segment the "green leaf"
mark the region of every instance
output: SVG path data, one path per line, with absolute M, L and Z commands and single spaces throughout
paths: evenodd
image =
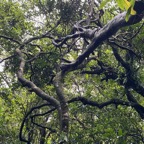
M 130 16 L 131 8 L 129 8 L 126 14 L 125 20 L 126 20 L 127 23 L 128 21 Z
M 85 78 L 88 80 L 89 79 L 89 75 L 87 74 L 85 74 Z
M 124 1 L 122 0 L 117 0 L 117 3 L 120 9 L 124 10 Z
M 126 10 L 128 10 L 130 8 L 131 4 L 128 0 L 123 0 L 125 1 L 124 4 Z
M 130 13 L 131 15 L 135 15 L 136 13 L 137 12 L 133 9 L 135 2 L 135 0 L 131 0 L 130 2 L 127 0 L 117 0 L 117 3 L 120 8 L 120 9 L 124 10 L 125 9 L 128 11 L 130 8 Z M 128 20 L 128 15 L 127 18 Z
M 118 135 L 121 136 L 122 136 L 123 132 L 122 133 L 122 129 L 119 129 L 118 131 Z
M 137 12 L 133 9 L 135 4 L 135 0 L 132 0 L 130 1 L 131 5 L 131 15 L 135 15 L 136 13 Z
M 99 9 L 101 9 L 111 0 L 106 0 L 102 1 L 100 6 Z

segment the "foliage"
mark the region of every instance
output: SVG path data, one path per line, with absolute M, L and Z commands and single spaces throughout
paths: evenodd
M 121 10 L 126 10 L 127 11 L 126 18 L 125 18 L 127 22 L 128 20 L 131 14 L 132 15 L 136 15 L 136 11 L 134 10 L 135 0 L 129 0 L 131 1 L 127 0 L 116 0 L 116 1 L 118 5 Z M 102 8 L 111 0 L 105 0 L 101 3 L 100 8 Z
M 137 143 L 141 144 L 144 143 L 144 89 L 143 85 L 144 81 L 144 70 L 143 63 L 144 51 L 143 42 L 144 30 L 142 17 L 144 12 L 144 4 L 142 1 L 126 0 L 118 0 L 114 2 L 109 0 L 102 1 L 84 0 L 73 0 L 69 1 L 61 0 L 31 0 L 27 1 L 7 0 L 0 1 L 0 62 L 1 66 L 0 75 L 0 142 L 5 144 L 9 143 L 13 144 L 28 143 L 40 144 L 69 143 L 83 144 L 88 143 L 113 143 L 124 144 Z

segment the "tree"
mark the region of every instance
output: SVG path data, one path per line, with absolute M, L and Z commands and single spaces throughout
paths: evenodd
M 6 129 L 0 132 L 3 138 L 2 142 L 9 143 L 13 132 L 13 143 L 19 143 L 17 136 L 18 132 L 20 141 L 30 144 L 31 143 L 105 143 L 144 143 L 143 121 L 144 117 L 144 89 L 143 84 L 144 80 L 143 63 L 143 34 L 144 30 L 143 26 L 144 2 L 140 1 L 133 2 L 124 1 L 129 4 L 126 8 L 127 11 L 121 12 L 118 6 L 123 9 L 119 4 L 110 2 L 106 1 L 105 7 L 101 1 L 87 0 L 83 1 L 79 0 L 66 1 L 44 0 L 34 1 L 30 0 L 25 2 L 21 1 L 8 1 L 4 0 L 1 4 L 0 14 L 1 20 L 0 24 L 1 58 L 1 63 L 4 62 L 4 69 L 1 73 L 1 90 L 0 105 L 5 105 L 0 109 L 2 120 L 0 122 Z M 13 116 L 17 123 L 13 125 Z M 11 127 L 6 127 L 8 123 Z

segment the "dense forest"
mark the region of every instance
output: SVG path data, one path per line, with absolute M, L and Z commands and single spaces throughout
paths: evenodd
M 0 3 L 0 144 L 101 144 L 144 144 L 144 18 L 144 0 L 60 0 L 1 0 Z

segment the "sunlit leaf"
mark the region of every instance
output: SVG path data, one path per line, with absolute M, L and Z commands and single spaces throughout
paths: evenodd
M 100 9 L 101 9 L 111 0 L 103 0 L 101 3 L 101 4 L 99 8 Z
M 128 0 L 124 0 L 124 5 L 126 10 L 128 10 L 130 8 L 131 4 Z
M 124 6 L 125 4 L 123 0 L 117 0 L 117 3 L 120 8 L 120 9 L 124 10 L 125 7 Z

